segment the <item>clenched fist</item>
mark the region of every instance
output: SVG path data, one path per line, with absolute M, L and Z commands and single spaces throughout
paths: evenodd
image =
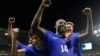
M 20 31 L 19 28 L 13 28 L 13 32 L 18 33 Z
M 87 7 L 82 10 L 83 14 L 87 15 L 87 16 L 92 14 L 92 12 L 91 8 Z
M 42 3 L 43 6 L 45 7 L 49 7 L 51 4 L 51 0 L 43 0 Z
M 8 23 L 9 22 L 10 23 L 14 23 L 15 22 L 15 18 L 13 17 L 9 17 Z

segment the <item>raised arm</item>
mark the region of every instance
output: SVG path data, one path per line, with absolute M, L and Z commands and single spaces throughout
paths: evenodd
M 13 23 L 15 22 L 15 18 L 14 17 L 10 17 L 8 21 L 8 36 L 11 42 L 11 56 L 17 56 L 17 52 L 16 43 L 16 34 L 14 33 L 12 27 L 13 29 Z
M 82 40 L 86 39 L 87 37 L 86 36 L 92 35 L 93 31 L 93 25 L 92 16 L 92 12 L 91 8 L 87 7 L 86 9 L 85 7 L 83 11 L 82 9 L 83 15 L 84 13 L 87 17 L 87 22 L 86 31 L 84 33 L 80 34 L 80 35 L 79 39 Z
M 51 1 L 49 0 L 42 0 L 42 2 L 39 7 L 39 8 L 36 13 L 31 24 L 31 28 L 37 31 L 38 30 L 42 30 L 40 29 L 44 30 L 43 29 L 39 27 L 41 20 L 43 12 L 45 8 L 50 6 L 51 5 Z
M 13 23 L 15 22 L 15 18 L 13 17 L 9 17 L 8 22 L 8 36 L 10 40 L 13 35 L 14 38 L 14 34 L 12 29 L 13 27 Z

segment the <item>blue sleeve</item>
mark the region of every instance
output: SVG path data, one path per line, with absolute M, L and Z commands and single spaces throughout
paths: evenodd
M 75 33 L 75 40 L 74 45 L 74 49 L 76 56 L 82 56 L 82 53 L 80 49 L 79 38 L 80 34 L 79 33 Z
M 46 40 L 52 40 L 55 35 L 56 34 L 50 31 L 46 30 L 45 29 L 44 36 L 44 40 L 48 41 Z
M 80 34 L 78 33 L 74 33 L 74 39 L 75 45 L 77 45 L 79 44 L 79 38 Z M 77 43 L 78 44 L 76 44 L 76 43 Z
M 35 51 L 34 48 L 36 47 L 32 46 L 26 46 L 24 49 L 26 50 L 26 54 L 32 54 L 33 55 Z
M 17 49 L 21 49 L 26 47 L 27 46 L 19 42 L 17 45 Z
M 78 39 L 80 35 L 79 33 L 74 33 L 75 35 L 74 34 L 76 40 L 77 39 Z
M 30 46 L 29 48 L 28 46 L 24 48 L 26 51 L 27 52 L 31 51 L 30 50 Z
M 79 47 L 79 35 L 81 34 L 77 33 L 74 33 L 74 43 L 75 47 Z

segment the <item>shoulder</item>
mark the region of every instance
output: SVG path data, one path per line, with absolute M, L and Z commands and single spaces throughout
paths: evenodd
M 45 35 L 44 36 L 46 40 L 51 40 L 51 41 L 59 39 L 60 36 L 55 33 L 48 30 L 45 30 Z
M 27 47 L 25 46 L 27 45 L 20 43 L 22 42 L 18 42 L 17 47 L 19 49 Z
M 81 35 L 77 32 L 75 32 L 74 31 L 73 36 L 78 36 Z
M 30 51 L 30 52 L 34 52 L 36 48 L 35 49 L 34 45 L 30 45 L 25 48 L 27 52 Z
M 72 35 L 72 36 L 74 39 L 78 39 L 80 35 L 78 32 L 74 32 Z
M 51 31 L 47 30 L 45 30 L 45 35 L 55 35 L 55 33 Z

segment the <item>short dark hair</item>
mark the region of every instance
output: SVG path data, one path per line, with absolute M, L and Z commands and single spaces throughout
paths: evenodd
M 61 18 L 62 19 L 58 19 L 56 22 L 57 25 L 60 21 L 66 22 L 66 20 L 65 20 Z
M 58 19 L 55 24 L 55 28 L 59 22 L 66 22 L 66 20 L 61 18 L 62 19 Z
M 38 35 L 37 34 L 33 29 L 30 29 L 28 33 L 28 36 L 31 37 L 34 35 Z

